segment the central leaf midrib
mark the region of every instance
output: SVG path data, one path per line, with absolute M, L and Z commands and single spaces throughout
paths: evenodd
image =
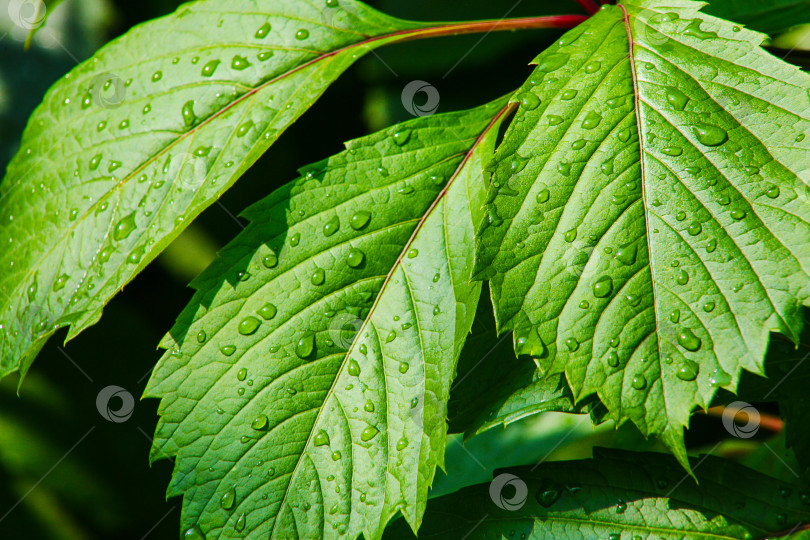
M 324 405 L 333 395 L 340 374 L 353 351 L 357 339 L 368 326 L 372 328 L 379 344 L 379 350 L 382 351 L 382 341 L 379 337 L 376 325 L 372 322 L 372 317 L 382 297 L 391 278 L 400 266 L 406 254 L 427 220 L 443 199 L 458 176 L 490 129 L 497 124 L 501 117 L 507 114 L 516 107 L 518 103 L 509 103 L 497 113 L 470 148 L 443 189 L 438 194 L 431 205 L 422 217 L 388 273 L 363 323 L 356 333 L 355 338 L 344 355 L 344 359 L 337 371 L 331 386 L 323 400 Z M 298 473 L 302 459 L 306 454 L 325 406 L 321 406 L 316 417 L 302 451 L 290 475 L 290 480 L 287 485 L 284 496 L 280 499 L 278 512 L 274 517 L 273 525 L 269 538 L 272 540 L 275 536 L 281 514 L 288 502 L 290 490 Z M 385 367 L 383 362 L 383 382 L 387 382 L 387 375 L 384 371 Z M 353 447 L 354 440 L 350 440 L 348 445 Z M 386 389 L 386 401 L 389 393 Z

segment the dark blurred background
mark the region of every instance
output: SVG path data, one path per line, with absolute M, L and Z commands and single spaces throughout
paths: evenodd
M 360 60 L 323 96 L 217 204 L 212 206 L 156 261 L 107 306 L 102 321 L 62 348 L 63 333 L 53 338 L 38 357 L 17 396 L 17 377 L 0 382 L 0 539 L 56 540 L 177 538 L 181 500 L 164 500 L 172 464 L 163 460 L 149 467 L 150 439 L 157 421 L 155 400 L 137 401 L 133 416 L 121 424 L 104 420 L 96 409 L 96 395 L 108 385 L 118 385 L 139 399 L 159 354 L 157 345 L 193 292 L 185 286 L 241 228 L 238 212 L 294 177 L 298 168 L 342 150 L 342 142 L 411 117 L 399 102 L 403 86 L 415 78 L 429 81 L 441 94 L 439 112 L 477 106 L 515 89 L 530 73 L 529 61 L 562 32 L 540 30 L 444 38 L 392 46 Z M 25 33 L 6 16 L 10 0 L 0 0 L 0 155 L 0 171 L 15 152 L 27 118 L 52 83 L 107 42 L 138 23 L 172 12 L 181 3 L 175 0 L 66 0 L 52 10 L 46 28 L 37 33 L 29 50 L 24 50 Z M 645 443 L 628 427 L 615 433 L 609 426 L 594 431 L 585 417 L 546 415 L 472 439 L 464 448 L 454 438 L 448 451 L 448 470 L 466 483 L 486 481 L 493 467 L 528 462 L 553 452 L 555 457 L 587 457 L 591 445 L 610 443 L 637 448 Z M 525 0 L 473 0 L 461 2 L 375 0 L 367 3 L 392 15 L 415 20 L 465 20 L 583 12 L 575 1 Z M 712 442 L 704 433 L 716 431 L 716 419 L 699 420 L 689 435 L 694 447 Z M 456 490 L 458 483 L 439 475 L 436 493 Z M 756 458 L 780 476 L 779 464 L 765 453 Z

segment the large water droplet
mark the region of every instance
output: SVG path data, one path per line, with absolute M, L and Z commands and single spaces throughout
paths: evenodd
M 220 60 L 212 60 L 205 64 L 201 72 L 201 76 L 205 77 L 209 77 L 213 76 L 217 69 L 220 63 Z
M 196 525 L 186 530 L 183 534 L 183 540 L 207 540 L 199 527 L 200 526 L 196 526 Z
M 683 92 L 678 89 L 674 87 L 666 87 L 666 99 L 669 104 L 674 108 L 680 110 L 684 109 L 689 99 Z
M 592 288 L 593 293 L 595 297 L 599 298 L 603 298 L 609 296 L 612 291 L 612 279 L 608 276 L 602 276 L 597 280 L 593 283 Z
M 570 55 L 566 53 L 557 53 L 553 54 L 543 55 L 538 64 L 537 70 L 547 73 L 558 70 L 569 62 Z
M 256 32 L 254 36 L 257 39 L 263 39 L 267 37 L 272 28 L 270 22 L 265 22 Z
M 638 248 L 636 243 L 630 243 L 620 246 L 615 255 L 615 258 L 623 264 L 628 266 L 632 266 L 636 261 Z
M 269 425 L 269 418 L 265 415 L 259 415 L 253 420 L 251 424 L 251 428 L 257 431 L 263 431 L 267 429 Z
M 305 359 L 311 356 L 314 351 L 315 347 L 315 334 L 309 333 L 301 337 L 298 342 L 295 349 L 296 355 L 300 358 Z
M 375 426 L 369 425 L 361 432 L 361 440 L 365 442 L 369 441 L 375 437 L 379 432 L 379 431 Z
M 234 505 L 236 498 L 236 491 L 234 487 L 230 487 L 221 497 L 220 501 L 222 508 L 226 510 L 230 510 Z
M 231 65 L 232 69 L 239 71 L 243 70 L 251 66 L 251 64 L 246 57 L 239 55 L 235 55 L 232 59 Z
M 525 92 L 518 97 L 522 107 L 528 110 L 534 110 L 540 105 L 541 101 L 539 97 L 535 94 L 531 92 Z
M 365 256 L 363 252 L 357 249 L 351 249 L 347 257 L 347 263 L 350 267 L 355 268 L 361 266 L 364 260 Z
M 691 329 L 686 328 L 681 330 L 678 334 L 677 339 L 678 344 L 682 346 L 685 349 L 691 352 L 694 352 L 700 349 L 702 343 L 700 338 L 694 335 Z
M 718 146 L 724 143 L 728 139 L 728 135 L 726 131 L 720 127 L 708 124 L 700 124 L 690 127 L 693 133 L 700 143 L 707 146 Z
M 295 39 L 300 40 L 305 40 L 309 37 L 310 33 L 307 29 L 301 29 L 297 31 L 295 35 Z
M 732 382 L 732 377 L 726 372 L 722 368 L 717 368 L 711 372 L 709 381 L 712 386 L 716 387 L 720 387 L 728 385 Z
M 320 268 L 316 268 L 311 275 L 310 281 L 313 285 L 318 286 L 322 285 L 325 281 L 325 271 Z
M 355 213 L 352 217 L 350 221 L 350 226 L 355 230 L 360 230 L 367 226 L 371 218 L 371 213 L 367 211 L 362 210 Z
M 681 380 L 686 381 L 691 381 L 695 380 L 699 372 L 699 365 L 695 362 L 686 358 L 676 372 L 676 376 Z
M 241 321 L 238 326 L 238 332 L 243 335 L 250 335 L 256 332 L 260 325 L 261 325 L 261 321 L 255 317 L 251 316 L 247 316 Z
M 322 446 L 329 445 L 330 441 L 328 434 L 325 430 L 320 430 L 315 437 L 313 441 L 314 446 Z
M 602 116 L 594 111 L 589 111 L 586 115 L 582 123 L 582 128 L 587 129 L 594 129 L 600 124 L 602 120 Z
M 189 100 L 183 105 L 182 110 L 182 116 L 186 127 L 190 127 L 194 125 L 197 121 L 197 117 L 194 111 L 195 100 Z
M 113 233 L 113 239 L 116 241 L 120 241 L 125 239 L 136 229 L 135 218 L 135 214 L 134 211 L 119 221 L 115 227 Z
M 361 372 L 361 370 L 358 363 L 355 359 L 350 359 L 348 365 L 348 373 L 353 376 L 359 376 Z

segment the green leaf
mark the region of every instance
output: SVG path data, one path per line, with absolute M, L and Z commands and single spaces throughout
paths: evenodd
M 523 357 L 517 358 L 506 337 L 498 339 L 490 305 L 481 302 L 470 336 L 466 340 L 458 361 L 458 374 L 453 384 L 448 409 L 448 416 L 451 432 L 473 436 L 497 426 L 505 426 L 528 416 L 548 411 L 576 413 L 587 412 L 590 404 L 574 405 L 571 392 L 563 376 L 556 374 L 543 377 L 534 364 Z
M 810 256 L 810 206 L 808 202 L 808 142 L 810 77 L 757 48 L 764 37 L 699 12 L 701 4 L 681 0 L 664 3 L 640 0 L 605 8 L 537 58 L 538 67 L 517 98 L 522 104 L 498 151 L 487 215 L 477 237 L 477 276 L 490 279 L 499 331 L 513 330 L 517 353 L 534 355 L 545 373 L 565 373 L 577 401 L 596 393 L 618 423 L 631 419 L 645 435 L 659 435 L 686 465 L 682 431 L 694 406 L 707 407 L 718 387 L 734 390 L 742 369 L 761 373 L 770 330 L 795 338 L 803 326 L 799 307 L 808 301 Z
M 740 23 L 754 30 L 771 34 L 776 34 L 786 30 L 793 26 L 810 23 L 810 0 L 710 0 L 704 11 L 708 14 Z
M 162 345 L 169 350 L 159 363 L 145 394 L 162 399 L 152 459 L 177 455 L 169 496 L 185 495 L 182 526 L 212 539 L 228 537 L 265 538 L 379 538 L 386 523 L 399 509 L 414 527 L 419 525 L 436 464 L 442 464 L 446 437 L 446 406 L 456 361 L 473 320 L 481 285 L 468 279 L 472 265 L 473 217 L 485 195 L 481 156 L 491 152 L 506 99 L 472 111 L 421 118 L 347 144 L 348 150 L 306 169 L 305 174 L 244 212 L 252 222 L 193 284 L 198 291 Z
M 99 319 L 103 305 L 153 259 L 199 213 L 218 198 L 340 74 L 365 52 L 403 36 L 389 34 L 416 26 L 383 15 L 353 0 L 314 4 L 290 0 L 238 0 L 226 3 L 205 0 L 185 5 L 174 14 L 134 28 L 57 82 L 31 117 L 18 152 L 0 188 L 0 238 L 5 239 L 0 264 L 0 377 L 20 368 L 24 373 L 47 339 L 58 328 L 70 325 L 68 340 Z
M 498 471 L 492 483 L 466 488 L 454 494 L 431 500 L 419 536 L 424 539 L 503 538 L 578 540 L 584 538 L 620 539 L 625 538 L 749 540 L 780 532 L 784 534 L 810 519 L 810 508 L 804 502 L 809 495 L 787 484 L 723 459 L 707 456 L 691 461 L 701 485 L 694 483 L 671 457 L 660 454 L 594 449 L 594 459 L 547 463 Z M 412 534 L 398 521 L 387 532 L 385 539 L 413 538 Z

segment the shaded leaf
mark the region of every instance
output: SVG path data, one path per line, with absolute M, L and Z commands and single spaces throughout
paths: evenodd
M 723 459 L 707 456 L 691 461 L 700 485 L 688 478 L 675 460 L 663 454 L 624 452 L 596 448 L 593 459 L 547 463 L 498 471 L 493 482 L 464 489 L 454 494 L 431 500 L 419 537 L 449 539 L 505 538 L 578 540 L 583 538 L 734 539 L 746 540 L 776 533 L 784 534 L 810 520 L 810 507 L 801 501 L 809 496 L 792 486 Z M 391 527 L 385 539 L 414 537 L 399 521 Z
M 704 11 L 708 14 L 740 23 L 754 30 L 771 34 L 775 34 L 786 30 L 793 26 L 810 23 L 810 1 L 806 0 L 711 0 Z

